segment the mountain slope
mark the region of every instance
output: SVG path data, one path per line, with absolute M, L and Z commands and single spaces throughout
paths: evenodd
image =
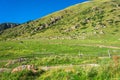
M 0 25 L 0 33 L 4 32 L 2 31 L 6 29 L 15 27 L 19 25 L 20 24 L 12 23 L 3 23 L 1 24 Z
M 120 0 L 92 0 L 94 1 L 85 2 L 87 3 L 77 4 L 75 5 L 67 8 L 58 12 L 51 14 L 40 19 L 29 22 L 26 23 L 18 26 L 17 27 L 5 30 L 1 35 L 1 37 L 2 39 L 7 38 L 14 38 L 18 37 L 29 38 L 40 38 L 59 39 L 74 39 L 99 38 L 104 38 L 108 39 L 112 37 L 116 39 L 120 39 L 119 34 L 120 36 L 120 13 Z

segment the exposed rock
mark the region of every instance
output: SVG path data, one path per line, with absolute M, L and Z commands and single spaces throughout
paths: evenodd
M 95 32 L 92 33 L 97 34 L 96 30 Z
M 99 30 L 99 28 L 101 27 L 97 26 L 93 29 L 98 30 Z
M 92 10 L 95 11 L 100 9 L 97 7 L 93 7 Z
M 113 23 L 113 19 L 110 19 L 105 21 L 109 22 L 107 23 Z
M 102 25 L 102 28 L 106 28 L 106 26 L 104 25 Z
M 25 70 L 31 71 L 30 70 L 35 73 L 37 72 L 37 71 L 34 65 L 21 65 L 23 66 L 19 66 L 13 69 L 11 73 L 19 72 Z
M 16 27 L 17 26 L 21 24 L 11 23 L 3 23 L 1 24 L 0 25 L 0 31 L 10 28 Z
M 5 66 L 7 67 L 14 64 L 23 62 L 24 61 L 29 60 L 26 58 L 20 58 L 16 60 L 12 60 L 8 62 Z
M 65 32 L 70 32 L 71 31 L 68 27 L 68 29 L 65 29 L 64 32 L 67 33 Z
M 77 24 L 73 26 L 72 25 L 71 30 L 77 29 L 79 26 L 79 24 Z
M 38 27 L 33 30 L 36 31 L 46 28 L 45 27 L 45 26 L 41 25 L 42 26 L 38 26 Z
M 51 20 L 50 24 L 54 24 L 55 23 L 63 17 L 59 16 L 57 17 L 49 19 Z
M 47 23 L 45 23 L 45 27 L 48 28 L 46 27 L 51 26 Z
M 39 30 L 41 30 L 47 28 L 51 25 L 56 23 L 56 22 L 62 18 L 62 16 L 57 16 L 59 17 L 51 18 L 50 19 L 50 23 L 44 23 L 39 25 L 41 26 L 39 26 L 36 28 L 35 28 L 33 32 L 30 33 L 33 33 Z
M 86 18 L 85 21 L 86 23 L 90 22 L 90 18 Z
M 55 19 L 54 18 L 50 18 L 51 21 L 55 21 Z
M 102 30 L 98 33 L 103 34 L 104 34 L 104 32 Z

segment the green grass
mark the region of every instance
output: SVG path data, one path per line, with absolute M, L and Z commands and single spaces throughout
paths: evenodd
M 1 35 L 0 33 L 0 68 L 7 68 L 12 70 L 13 69 L 19 66 L 24 65 L 32 65 L 32 64 L 39 68 L 37 73 L 33 73 L 32 71 L 22 71 L 15 73 L 8 72 L 0 73 L 0 80 L 112 80 L 116 79 L 119 80 L 120 78 L 120 60 L 116 61 L 118 64 L 118 66 L 114 66 L 116 65 L 115 61 L 111 58 L 106 58 L 100 59 L 100 57 L 108 57 L 108 53 L 110 53 L 112 57 L 113 56 L 115 55 L 119 56 L 120 54 L 120 36 L 119 38 L 120 33 L 119 28 L 120 30 L 119 24 L 120 26 L 119 19 L 120 15 L 119 14 L 119 4 L 120 6 L 119 0 L 93 0 L 92 2 L 88 2 L 83 4 L 78 4 L 74 6 L 69 7 L 65 9 L 54 13 L 37 20 L 32 21 L 18 26 L 17 27 L 5 30 Z M 65 68 L 51 69 L 46 71 L 42 70 L 41 71 L 41 66 L 45 67 L 45 66 L 49 67 L 62 66 L 68 66 Z M 6 64 L 10 61 L 17 60 L 21 58 L 25 58 L 26 60 L 21 62 L 17 61 L 16 63 L 12 63 L 6 66 Z M 90 66 L 82 66 L 85 65 L 88 64 L 97 64 L 100 66 L 91 68 Z M 53 18 L 57 20 L 54 22 Z M 69 66 L 73 65 L 73 67 L 72 68 Z
M 105 48 L 101 48 L 95 45 L 101 44 L 99 45 L 104 45 L 104 40 L 103 42 L 95 41 L 90 40 L 92 41 L 76 40 L 22 40 L 18 41 L 20 40 L 15 40 L 13 41 L 1 41 L 0 44 L 0 54 L 1 52 L 0 57 L 1 57 L 0 59 L 4 59 L 7 58 L 5 59 L 13 58 L 22 56 L 26 56 L 31 55 L 31 56 L 45 54 L 57 55 L 62 54 L 77 55 L 81 53 L 83 54 L 87 54 L 90 55 L 88 54 L 97 55 L 98 53 L 101 54 L 107 54 L 107 51 L 110 50 L 111 50 L 111 53 L 113 49 L 114 51 L 114 49 Z M 107 46 L 118 45 L 119 43 L 120 42 L 115 42 L 111 43 L 113 42 L 107 43 L 105 41 L 106 45 Z M 116 48 L 115 50 L 117 51 Z M 90 45 L 92 46 L 89 46 Z M 119 50 L 118 51 L 119 53 Z
M 108 56 L 108 50 L 110 51 L 111 55 L 116 55 L 120 54 L 120 50 L 119 49 L 115 49 L 109 48 L 95 46 L 98 45 L 98 44 L 108 46 L 114 46 L 120 43 L 116 41 L 111 42 L 113 41 L 105 42 L 101 40 L 103 39 L 99 40 L 73 40 L 60 40 L 34 39 L 27 39 L 25 40 L 16 40 L 4 41 L 0 41 L 0 61 L 4 61 L 2 62 L 0 62 L 0 67 L 3 68 L 8 68 L 12 69 L 16 67 L 21 65 L 25 65 L 32 64 L 38 67 L 43 66 L 67 66 L 74 65 L 93 64 L 98 64 L 102 66 L 104 65 L 106 66 L 111 64 L 112 62 L 113 64 L 112 59 L 100 59 L 97 57 Z M 22 72 L 20 72 L 15 74 L 11 73 L 8 73 L 0 74 L 1 78 L 1 80 L 7 79 L 9 78 L 15 80 L 23 78 L 25 80 L 29 80 L 30 78 L 33 80 L 36 78 L 36 80 L 55 80 L 60 77 L 60 80 L 66 80 L 67 77 L 73 80 L 81 79 L 85 79 L 85 80 L 89 79 L 100 80 L 105 79 L 109 80 L 115 77 L 115 78 L 119 78 L 117 74 L 120 72 L 116 72 L 116 75 L 116 76 L 111 77 L 103 75 L 104 71 L 104 67 L 103 70 L 100 74 L 97 70 L 97 74 L 92 73 L 92 71 L 90 72 L 85 70 L 81 70 L 79 71 L 80 66 L 79 68 L 75 68 L 75 70 L 78 72 L 71 72 L 69 73 L 64 71 L 64 69 L 57 70 L 58 73 L 56 73 L 56 70 L 45 71 L 45 72 L 39 75 L 35 74 L 30 75 L 32 76 L 26 75 L 30 72 L 29 71 L 25 72 L 25 76 L 24 77 Z M 20 58 L 22 57 L 27 58 L 27 60 L 22 62 L 19 62 L 5 66 L 8 62 L 10 60 L 15 60 Z M 87 77 L 89 76 L 85 74 L 94 75 L 91 77 Z M 82 75 L 80 76 L 76 74 L 78 73 L 82 73 Z M 83 54 L 83 56 L 78 55 L 80 54 Z M 111 76 L 112 74 L 113 73 L 108 74 Z M 31 75 L 37 75 L 36 77 Z M 85 46 L 87 45 L 92 45 L 90 46 Z M 50 75 L 45 75 L 48 74 Z M 52 76 L 55 75 L 54 77 Z M 71 68 L 70 70 L 72 70 Z M 6 77 L 7 76 L 9 77 Z
M 2 80 L 10 79 L 15 80 L 22 80 L 20 79 L 25 80 L 57 80 L 55 79 L 60 80 L 81 80 L 79 79 L 84 80 L 112 80 L 116 79 L 119 80 L 120 78 L 120 71 L 119 73 L 120 67 L 117 67 L 109 65 L 103 65 L 105 66 L 98 67 L 94 68 L 96 67 L 91 68 L 91 67 L 86 68 L 78 67 L 69 68 L 59 69 L 52 69 L 48 71 L 44 71 L 40 70 L 39 71 L 38 73 L 34 73 L 30 71 L 24 71 L 17 73 L 6 73 L 0 74 L 1 77 L 0 78 Z
M 71 69 L 73 70 L 67 71 L 65 70 L 67 69 L 53 70 L 49 71 L 45 73 L 41 76 L 40 76 L 38 80 L 42 80 L 40 79 L 45 80 L 57 80 L 55 79 L 62 80 L 112 80 L 116 79 L 119 80 L 120 76 L 119 78 L 120 74 L 119 76 L 119 70 L 118 72 L 119 68 L 117 69 L 113 69 L 116 67 L 108 66 L 103 66 L 100 68 L 90 68 L 86 70 L 78 67 L 76 68 Z M 113 74 L 114 72 L 114 76 Z
M 40 58 L 44 58 L 44 57 L 49 60 L 50 59 L 54 59 L 54 57 L 56 61 L 55 55 L 56 57 L 60 57 L 63 56 L 61 57 L 69 58 L 69 56 L 73 56 L 73 58 L 77 56 L 79 60 L 79 54 L 83 54 L 85 56 L 108 56 L 108 50 L 109 50 L 111 54 L 118 54 L 120 53 L 119 49 L 115 49 L 102 47 L 95 46 L 99 44 L 102 45 L 104 45 L 104 43 L 100 42 L 96 40 L 97 41 L 90 41 L 90 42 L 89 44 L 89 39 L 88 41 L 80 40 L 23 40 L 18 41 L 14 40 L 15 41 L 1 41 L 0 44 L 0 60 L 5 60 L 16 59 L 22 57 L 32 58 L 32 57 L 36 58 L 37 57 L 41 59 L 39 60 L 43 60 Z M 113 46 L 117 44 L 118 43 L 120 42 L 112 42 L 114 43 L 109 42 L 111 43 L 106 43 L 105 47 L 106 46 L 113 45 Z M 49 61 L 47 62 L 46 60 L 45 64 L 49 63 Z M 71 58 L 69 63 L 70 63 L 72 59 Z M 58 58 L 58 62 L 59 62 L 59 58 Z M 61 61 L 62 59 L 61 59 L 60 62 L 63 62 Z M 55 64 L 57 63 L 52 63 Z M 86 46 L 87 44 L 88 46 Z M 91 46 L 89 46 L 90 44 Z M 73 62 L 74 64 L 74 61 Z M 64 62 L 63 63 L 64 65 Z

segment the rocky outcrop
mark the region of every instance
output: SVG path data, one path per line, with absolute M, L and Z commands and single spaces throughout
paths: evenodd
M 13 69 L 11 73 L 19 72 L 25 70 L 31 71 L 35 73 L 36 71 L 37 73 L 37 71 L 34 65 L 21 65 L 23 66 L 19 66 Z
M 46 23 L 48 22 L 40 24 L 39 25 L 38 27 L 34 29 L 35 30 L 30 33 L 33 33 L 40 30 L 47 28 L 54 24 L 58 21 L 63 18 L 63 16 L 59 16 L 57 17 L 52 17 L 50 18 L 50 22 Z
M 2 31 L 6 29 L 15 27 L 21 24 L 11 23 L 3 23 L 1 24 L 0 25 L 0 33 L 2 33 Z
M 20 58 L 15 60 L 11 60 L 4 66 L 9 67 L 7 66 L 13 65 L 17 63 L 19 63 L 29 60 L 26 58 Z

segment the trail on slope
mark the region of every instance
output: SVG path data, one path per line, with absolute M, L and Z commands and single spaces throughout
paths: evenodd
M 114 46 L 110 46 L 98 44 L 97 43 L 95 44 L 75 44 L 72 43 L 68 45 L 74 45 L 78 46 L 76 45 L 81 46 L 89 46 L 94 47 L 107 48 L 116 49 L 120 49 L 120 47 Z M 65 44 L 63 43 L 48 43 L 51 44 Z
M 65 65 L 53 66 L 40 66 L 39 69 L 45 70 L 58 69 L 73 68 L 76 67 L 99 67 L 101 65 L 97 64 L 79 64 L 81 65 L 77 64 L 79 65 Z
M 81 46 L 93 46 L 103 48 L 107 48 L 116 49 L 120 49 L 120 47 L 113 46 L 109 46 L 97 44 L 91 45 L 93 44 L 89 45 L 91 44 L 81 44 Z

